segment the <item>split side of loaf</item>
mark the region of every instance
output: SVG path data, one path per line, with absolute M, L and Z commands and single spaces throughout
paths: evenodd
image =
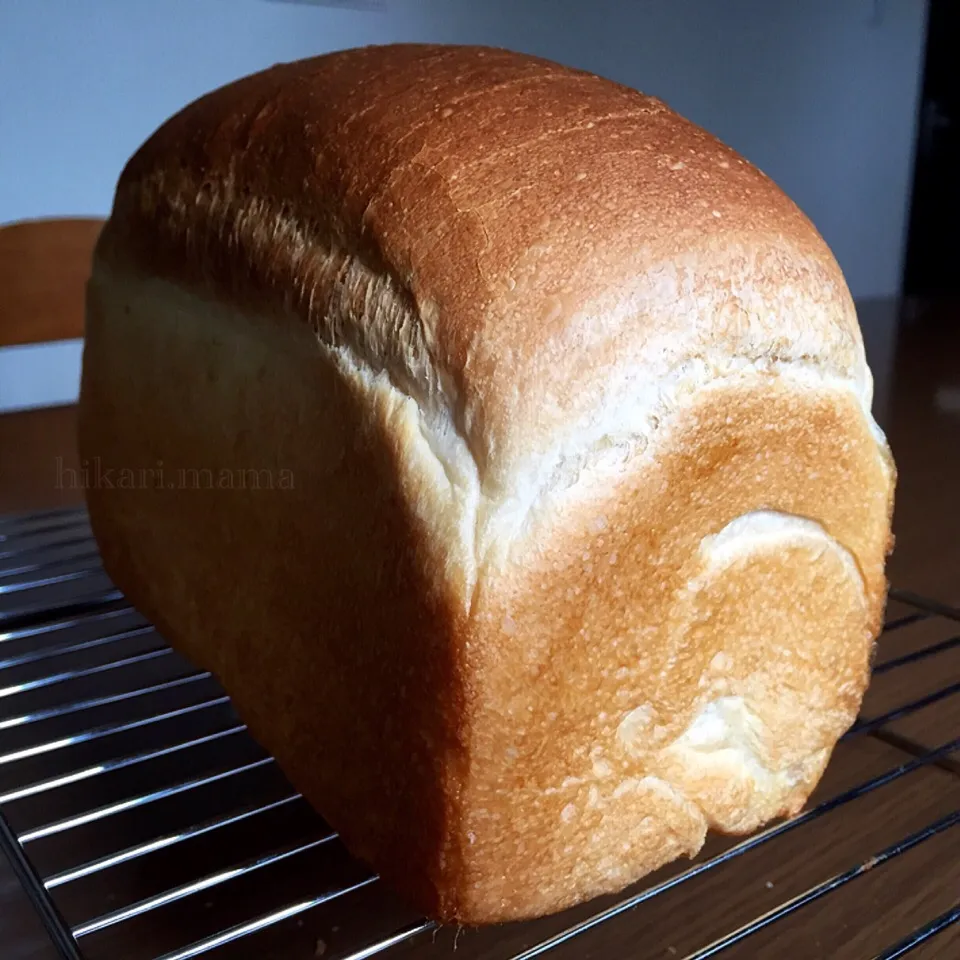
M 811 224 L 765 175 L 659 101 L 588 74 L 506 51 L 412 45 L 350 51 L 273 68 L 207 95 L 167 122 L 128 163 L 98 248 L 89 294 L 80 417 L 81 456 L 116 469 L 163 471 L 132 489 L 89 490 L 90 515 L 109 575 L 177 648 L 219 677 L 251 729 L 348 844 L 432 917 L 474 924 L 543 914 L 625 885 L 702 844 L 707 828 L 740 833 L 801 808 L 862 701 L 883 604 L 894 473 L 885 442 L 870 415 L 872 383 L 852 302 L 837 264 Z

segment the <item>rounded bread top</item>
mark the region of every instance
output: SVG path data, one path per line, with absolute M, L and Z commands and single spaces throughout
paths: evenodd
M 166 279 L 256 313 L 297 316 L 315 328 L 318 338 L 414 398 L 434 425 L 442 419 L 468 448 L 484 486 L 502 483 L 520 459 L 638 427 L 662 398 L 664 381 L 677 391 L 690 370 L 697 385 L 747 371 L 776 375 L 793 365 L 851 385 L 869 405 L 870 381 L 853 304 L 837 263 L 811 223 L 772 181 L 728 147 L 654 98 L 602 78 L 527 55 L 480 47 L 400 45 L 350 50 L 270 68 L 204 95 L 165 123 L 131 159 L 120 178 L 113 212 L 100 242 L 98 263 Z

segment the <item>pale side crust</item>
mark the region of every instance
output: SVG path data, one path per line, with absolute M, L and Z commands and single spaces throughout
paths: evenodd
M 798 391 L 771 375 L 690 396 L 645 454 L 628 463 L 618 477 L 586 475 L 550 502 L 501 566 L 484 571 L 467 617 L 462 586 L 445 550 L 456 544 L 427 534 L 418 516 L 449 508 L 421 454 L 417 406 L 388 385 L 351 378 L 302 327 L 239 318 L 196 301 L 190 310 L 158 300 L 131 313 L 128 293 L 107 283 L 92 290 L 81 406 L 81 454 L 116 466 L 290 469 L 297 480 L 293 492 L 90 490 L 91 518 L 109 573 L 176 647 L 220 676 L 245 720 L 297 786 L 341 832 L 347 844 L 431 915 L 473 923 L 541 914 L 624 884 L 701 843 L 707 822 L 738 831 L 799 807 L 813 786 L 837 737 L 853 719 L 868 678 L 869 655 L 883 603 L 892 475 L 855 395 L 849 390 Z M 676 742 L 707 703 L 740 697 L 765 726 L 754 751 L 772 771 L 791 770 L 793 788 L 764 794 L 737 777 L 736 764 L 691 761 L 700 748 Z M 812 518 L 827 531 L 823 549 L 758 550 L 703 579 L 702 540 L 757 509 Z M 649 705 L 659 729 L 625 743 L 621 725 Z M 864 576 L 851 578 L 842 549 L 852 554 Z

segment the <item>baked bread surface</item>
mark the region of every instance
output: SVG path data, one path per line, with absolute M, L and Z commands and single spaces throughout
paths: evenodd
M 211 93 L 169 120 L 127 164 L 98 248 L 89 293 L 80 416 L 81 456 L 132 478 L 87 491 L 92 522 L 109 574 L 173 645 L 220 677 L 246 723 L 353 850 L 433 917 L 475 924 L 539 915 L 621 887 L 702 844 L 707 828 L 739 833 L 800 809 L 861 703 L 883 606 L 894 472 L 884 439 L 869 414 L 872 387 L 853 304 L 837 264 L 813 226 L 764 174 L 655 99 L 585 73 L 498 49 L 409 45 L 355 50 L 276 67 Z

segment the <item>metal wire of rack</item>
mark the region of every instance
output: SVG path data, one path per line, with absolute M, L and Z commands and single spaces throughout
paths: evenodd
M 290 786 L 269 756 L 249 737 L 214 678 L 181 659 L 129 605 L 102 572 L 84 511 L 67 509 L 0 520 L 0 842 L 61 955 L 70 960 L 170 960 L 321 956 L 350 960 L 430 952 L 437 926 L 412 914 L 364 867 L 349 856 L 334 833 Z M 907 744 L 909 758 L 819 802 L 800 815 L 673 870 L 665 880 L 530 926 L 512 939 L 491 933 L 475 955 L 530 960 L 552 954 L 654 901 L 882 790 L 905 789 L 913 774 L 936 767 L 959 777 L 960 729 L 956 737 L 929 749 Z M 960 809 L 951 809 L 686 954 L 687 960 L 717 956 L 960 825 Z M 951 682 L 855 724 L 845 739 L 868 736 L 960 693 L 960 682 Z M 910 594 L 893 594 L 907 612 L 886 624 L 888 638 L 933 621 L 959 621 L 960 610 Z M 903 957 L 960 923 L 960 895 L 957 902 L 874 955 L 876 960 Z M 960 646 L 960 635 L 950 635 L 879 663 L 877 677 L 950 652 Z M 960 874 L 948 879 L 960 893 Z

